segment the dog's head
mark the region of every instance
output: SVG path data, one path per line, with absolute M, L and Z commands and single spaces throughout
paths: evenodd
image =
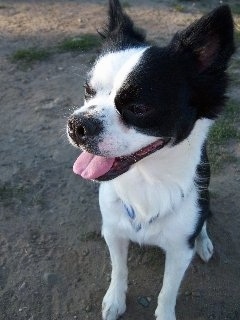
M 167 145 L 172 146 L 179 143 L 188 137 L 197 120 L 203 118 L 214 119 L 219 113 L 225 99 L 225 93 L 227 82 L 226 70 L 228 61 L 234 50 L 233 35 L 233 22 L 230 10 L 226 5 L 218 8 L 175 35 L 167 47 L 160 47 L 149 45 L 140 31 L 136 29 L 131 20 L 123 11 L 118 0 L 109 0 L 109 18 L 107 27 L 101 35 L 104 39 L 102 52 L 87 77 L 85 87 L 85 101 L 83 106 L 75 111 L 68 121 L 67 131 L 71 143 L 84 151 L 74 164 L 74 172 L 85 178 L 102 181 L 112 179 L 127 171 L 136 162 Z

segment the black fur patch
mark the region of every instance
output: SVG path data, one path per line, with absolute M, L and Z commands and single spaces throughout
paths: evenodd
M 203 145 L 201 159 L 200 163 L 197 168 L 196 174 L 195 185 L 197 186 L 198 190 L 198 197 L 199 215 L 198 220 L 196 224 L 194 233 L 193 234 L 189 236 L 188 241 L 189 246 L 192 248 L 194 247 L 195 240 L 201 231 L 202 228 L 205 221 L 211 216 L 210 205 L 209 193 L 208 189 L 210 180 L 210 167 L 207 154 L 206 148 L 206 144 Z
M 121 114 L 126 124 L 134 127 L 141 132 L 158 137 L 172 137 L 175 143 L 182 141 L 189 135 L 196 121 L 201 118 L 215 119 L 219 113 L 226 100 L 225 93 L 228 79 L 225 73 L 229 59 L 234 51 L 233 34 L 233 22 L 230 10 L 227 6 L 222 6 L 191 25 L 186 29 L 176 35 L 167 47 L 161 48 L 152 46 L 145 51 L 140 61 L 124 82 L 115 99 L 115 106 Z M 132 33 L 122 27 L 118 33 L 113 26 L 109 30 L 115 30 L 119 35 L 119 40 L 122 46 L 122 36 L 127 42 Z M 145 105 L 151 112 L 140 115 L 133 112 L 133 105 Z M 112 25 L 119 25 L 116 20 Z M 125 25 L 124 18 L 121 26 Z
M 100 36 L 105 39 L 103 46 L 103 52 L 108 51 L 117 51 L 125 49 L 131 47 L 139 47 L 145 43 L 145 35 L 143 31 L 135 27 L 133 22 L 127 14 L 125 14 L 118 0 L 109 0 L 108 18 L 108 22 L 106 26 L 103 31 L 99 31 Z
M 121 114 L 126 124 L 135 127 L 135 129 L 143 133 L 158 137 L 173 137 L 176 143 L 187 137 L 191 131 L 197 118 L 197 112 L 195 108 L 189 104 L 191 91 L 189 78 L 190 78 L 188 66 L 192 63 L 170 52 L 169 48 L 150 47 L 144 53 L 140 62 L 130 74 L 117 94 L 115 100 L 116 107 Z M 137 115 L 132 112 L 132 105 L 145 105 L 150 108 L 151 112 L 146 115 Z

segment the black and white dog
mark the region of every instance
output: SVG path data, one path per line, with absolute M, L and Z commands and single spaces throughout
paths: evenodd
M 174 36 L 168 46 L 164 47 L 153 46 L 147 43 L 143 34 L 135 28 L 131 20 L 123 11 L 118 0 L 109 0 L 109 18 L 107 26 L 101 35 L 104 39 L 102 52 L 88 75 L 85 86 L 85 104 L 75 111 L 69 119 L 67 129 L 70 142 L 83 150 L 73 167 L 75 173 L 86 179 L 100 181 L 100 205 L 103 221 L 102 232 L 110 251 L 112 266 L 111 284 L 103 300 L 102 309 L 103 320 L 115 320 L 126 311 L 127 272 L 127 256 L 129 240 L 144 244 L 160 246 L 166 253 L 165 271 L 162 288 L 158 298 L 158 305 L 155 313 L 157 320 L 174 320 L 177 293 L 182 279 L 195 252 L 205 261 L 209 260 L 213 253 L 213 246 L 206 232 L 206 220 L 209 215 L 209 203 L 208 188 L 210 173 L 206 150 L 206 139 L 210 128 L 225 102 L 225 94 L 227 83 L 226 69 L 229 59 L 234 52 L 233 29 L 233 22 L 230 10 L 227 6 L 221 6 Z

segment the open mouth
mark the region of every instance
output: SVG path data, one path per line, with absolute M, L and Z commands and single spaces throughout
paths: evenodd
M 170 140 L 169 138 L 167 139 L 160 139 L 153 143 L 143 148 L 132 154 L 126 156 L 111 158 L 109 158 L 92 154 L 85 151 L 82 152 L 75 162 L 73 166 L 73 170 L 75 174 L 79 175 L 85 179 L 99 181 L 106 181 L 111 180 L 128 171 L 131 166 L 135 163 L 141 160 L 147 156 L 163 148 Z

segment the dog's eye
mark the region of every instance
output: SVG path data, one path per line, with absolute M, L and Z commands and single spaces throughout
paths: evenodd
M 152 110 L 152 108 L 148 106 L 140 104 L 141 105 L 132 105 L 127 109 L 133 113 L 138 116 L 143 116 L 151 112 Z
M 95 96 L 96 94 L 96 90 L 91 87 L 87 82 L 84 86 L 85 90 L 85 95 L 84 93 L 85 99 L 85 100 L 89 99 Z

